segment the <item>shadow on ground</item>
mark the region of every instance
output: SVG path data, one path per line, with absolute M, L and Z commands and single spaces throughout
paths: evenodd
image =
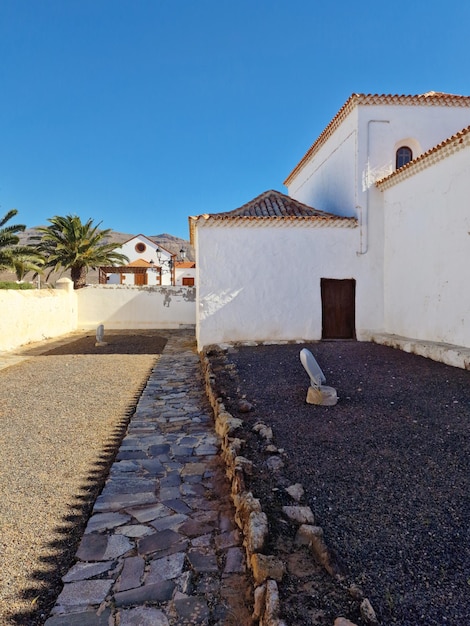
M 42 626 L 50 613 L 63 586 L 62 578 L 69 570 L 73 564 L 76 553 L 95 502 L 104 486 L 132 416 L 135 412 L 141 394 L 147 382 L 147 378 L 143 383 L 119 421 L 110 433 L 99 455 L 91 467 L 78 493 L 71 495 L 67 513 L 58 522 L 50 542 L 45 546 L 47 555 L 40 557 L 37 567 L 30 574 L 31 585 L 22 591 L 22 596 L 32 608 L 28 611 L 11 615 L 11 623 L 17 626 Z M 86 352 L 74 352 L 69 345 L 62 348 L 66 351 L 59 354 L 86 354 Z M 71 344 L 78 344 L 75 349 L 83 345 L 88 345 L 89 338 L 84 338 Z

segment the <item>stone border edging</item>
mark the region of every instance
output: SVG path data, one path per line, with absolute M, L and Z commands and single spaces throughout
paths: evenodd
M 281 607 L 277 582 L 281 581 L 286 569 L 285 563 L 275 556 L 265 555 L 263 551 L 269 531 L 268 518 L 262 510 L 260 501 L 245 486 L 245 477 L 252 473 L 253 465 L 251 461 L 241 455 L 244 441 L 236 436 L 236 432 L 243 424 L 243 420 L 229 413 L 216 391 L 216 377 L 213 372 L 206 348 L 200 355 L 206 392 L 214 414 L 215 429 L 221 440 L 221 455 L 226 467 L 226 474 L 231 484 L 231 495 L 235 508 L 235 520 L 244 538 L 243 542 L 246 552 L 246 560 L 252 574 L 254 583 L 254 597 L 253 620 L 260 626 L 287 626 L 286 622 L 280 618 Z M 283 512 L 288 522 L 292 523 L 295 531 L 295 545 L 308 546 L 316 561 L 323 566 L 328 573 L 339 581 L 343 578 L 335 566 L 333 558 L 324 540 L 322 528 L 314 525 L 314 516 L 309 506 L 283 506 Z M 379 626 L 376 614 L 370 602 L 357 585 L 350 585 L 349 594 L 359 601 L 361 617 L 368 626 Z M 264 424 L 258 422 L 253 429 L 265 442 L 267 451 L 272 454 L 279 450 L 272 444 L 272 430 Z M 287 489 L 293 500 L 300 502 L 304 490 L 302 485 L 293 485 Z M 356 624 L 343 617 L 337 617 L 333 626 L 356 626 Z M 284 465 L 280 456 L 270 456 L 275 472 Z M 221 353 L 226 352 L 226 347 L 216 346 Z

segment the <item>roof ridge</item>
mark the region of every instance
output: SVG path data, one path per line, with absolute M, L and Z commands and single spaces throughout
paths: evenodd
M 234 226 L 238 224 L 251 227 L 261 226 L 269 222 L 269 225 L 278 227 L 285 226 L 333 227 L 350 228 L 357 228 L 357 218 L 342 216 L 317 210 L 281 192 L 273 190 L 269 190 L 259 195 L 251 201 L 232 211 L 209 214 L 203 214 L 189 217 L 190 240 L 194 246 L 195 238 L 195 230 L 197 225 L 205 226 L 215 223 L 219 226 Z
M 316 209 L 277 190 L 269 190 L 260 194 L 253 199 L 241 206 L 233 210 L 219 213 L 205 214 L 204 218 L 225 219 L 239 217 L 282 217 L 291 216 L 295 217 L 308 216 L 321 216 L 328 217 L 332 214 Z

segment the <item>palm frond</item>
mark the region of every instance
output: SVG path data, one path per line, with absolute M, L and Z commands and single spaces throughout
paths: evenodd
M 56 216 L 49 220 L 50 226 L 37 228 L 39 235 L 31 238 L 32 241 L 37 241 L 37 251 L 46 258 L 46 266 L 53 269 L 53 271 L 70 269 L 74 282 L 75 289 L 81 286 L 85 279 L 88 269 L 94 269 L 100 265 L 119 264 L 127 263 L 129 261 L 126 256 L 116 251 L 122 245 L 117 243 L 104 243 L 112 229 L 99 230 L 100 223 L 94 226 L 92 218 L 83 223 L 79 217 L 74 215 Z

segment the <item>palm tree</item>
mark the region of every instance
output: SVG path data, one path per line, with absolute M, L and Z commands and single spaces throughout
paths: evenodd
M 34 276 L 44 273 L 43 272 L 45 261 L 43 256 L 36 254 L 31 249 L 28 253 L 19 254 L 15 255 L 13 262 L 13 268 L 18 282 L 22 282 L 26 274 L 31 271 L 34 272 Z
M 80 217 L 73 215 L 68 215 L 64 217 L 56 216 L 48 220 L 52 225 L 36 229 L 42 235 L 33 237 L 30 239 L 38 241 L 37 250 L 46 257 L 46 267 L 51 268 L 49 275 L 54 271 L 64 271 L 70 269 L 75 290 L 84 287 L 86 283 L 86 276 L 89 269 L 95 269 L 101 265 L 123 264 L 128 262 L 128 258 L 115 250 L 122 245 L 114 243 L 106 243 L 105 240 L 112 229 L 99 230 L 99 224 L 94 227 L 92 219 L 82 224 Z
M 8 270 L 16 273 L 16 266 L 20 261 L 40 265 L 41 261 L 41 255 L 29 246 L 19 245 L 19 238 L 17 233 L 24 231 L 26 227 L 22 224 L 17 224 L 5 226 L 7 222 L 15 216 L 19 212 L 15 209 L 11 209 L 0 221 L 0 270 Z M 30 267 L 27 271 L 30 269 L 37 269 Z

